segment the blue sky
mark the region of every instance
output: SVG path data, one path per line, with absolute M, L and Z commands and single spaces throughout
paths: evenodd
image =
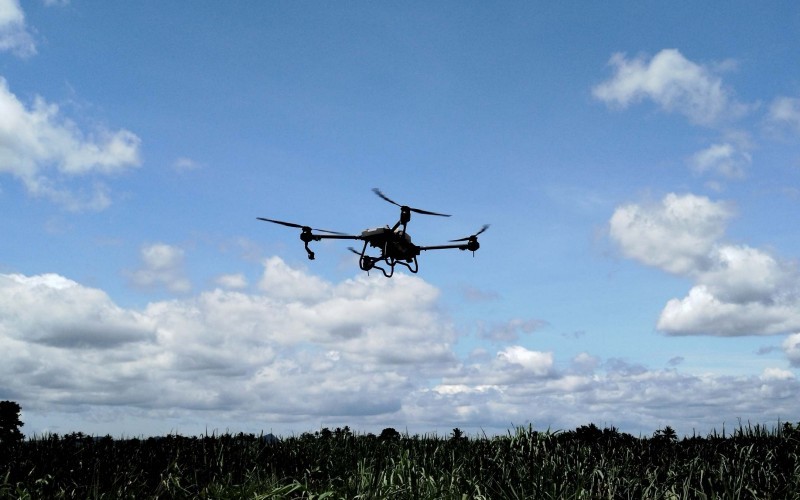
M 390 427 L 416 432 L 504 432 L 516 424 L 564 430 L 591 422 L 645 435 L 666 425 L 688 434 L 749 422 L 771 425 L 800 419 L 800 299 L 796 215 L 800 206 L 800 10 L 791 2 L 669 2 L 406 2 L 275 2 L 111 3 L 74 0 L 0 0 L 0 297 L 0 397 L 21 403 L 26 431 L 128 435 L 203 432 L 207 429 L 288 434 L 344 425 L 366 433 Z M 475 256 L 457 251 L 424 254 L 417 275 L 365 275 L 344 242 L 315 243 L 317 261 L 308 261 L 295 230 L 255 220 L 260 215 L 349 233 L 396 222 L 399 210 L 370 193 L 373 187 L 410 206 L 452 214 L 450 219 L 414 215 L 408 230 L 418 244 L 440 244 L 490 225 Z

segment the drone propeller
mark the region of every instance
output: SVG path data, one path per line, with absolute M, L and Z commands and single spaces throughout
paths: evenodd
M 373 192 L 381 198 L 403 209 L 408 209 L 409 211 L 421 214 L 432 215 L 437 216 L 450 217 L 450 215 L 433 212 L 415 208 L 409 207 L 398 203 L 389 198 L 384 194 L 377 188 L 373 188 Z
M 294 223 L 276 220 L 261 217 L 257 217 L 257 219 L 290 227 L 299 228 L 307 232 L 314 231 L 321 232 L 338 235 L 345 235 L 345 233 L 309 227 Z
M 352 247 L 348 247 L 348 251 L 349 250 L 353 253 L 360 256 L 363 254 Z
M 478 235 L 479 235 L 487 230 L 490 226 L 489 224 L 485 224 L 479 231 L 474 234 L 470 236 L 458 239 L 452 240 L 449 241 L 454 242 L 458 242 L 463 241 L 476 240 Z

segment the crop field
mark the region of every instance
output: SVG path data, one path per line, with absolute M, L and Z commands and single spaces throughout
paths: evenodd
M 184 437 L 179 435 L 142 439 L 116 439 L 79 434 L 40 436 L 3 446 L 1 458 L 0 498 L 309 498 L 492 499 L 665 498 L 800 498 L 800 425 L 785 424 L 771 429 L 760 426 L 741 426 L 732 432 L 679 439 L 669 426 L 649 437 L 635 437 L 612 428 L 601 429 L 591 424 L 572 431 L 537 431 L 530 427 L 519 428 L 497 437 L 466 437 L 456 428 L 449 437 L 401 435 L 392 429 L 385 429 L 379 436 L 354 434 L 347 427 L 284 438 L 246 434 L 230 434 Z

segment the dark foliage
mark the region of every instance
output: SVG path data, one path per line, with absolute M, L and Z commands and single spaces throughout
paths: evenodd
M 24 438 L 19 428 L 24 425 L 20 418 L 21 407 L 17 403 L 10 401 L 2 401 L 0 404 L 0 446 L 8 446 L 19 442 Z
M 315 498 L 327 492 L 333 498 L 524 498 L 706 498 L 800 498 L 800 433 L 794 425 L 771 431 L 758 426 L 742 428 L 728 436 L 712 435 L 679 440 L 667 426 L 650 438 L 637 438 L 610 428 L 602 429 L 590 424 L 568 432 L 538 432 L 529 427 L 499 437 L 470 438 L 454 431 L 451 437 L 423 436 L 402 436 L 389 427 L 379 435 L 355 435 L 348 427 L 280 439 L 268 439 L 250 434 L 186 437 L 175 435 L 158 438 L 114 440 L 107 436 L 99 438 L 77 433 L 63 436 L 49 435 L 21 442 L 0 474 L 0 497 L 67 498 Z

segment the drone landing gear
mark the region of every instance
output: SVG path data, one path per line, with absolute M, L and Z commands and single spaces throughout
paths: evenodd
M 365 254 L 368 242 L 365 241 L 361 253 L 351 247 L 349 250 L 359 256 L 359 265 L 360 269 L 368 273 L 373 269 L 380 270 L 385 277 L 389 278 L 393 276 L 396 265 L 401 265 L 405 267 L 412 273 L 416 274 L 419 268 L 416 256 L 411 261 L 402 261 L 398 260 L 393 257 L 372 257 Z M 377 263 L 385 263 L 388 269 L 380 265 Z
M 417 274 L 419 268 L 418 265 L 417 258 L 414 256 L 413 261 L 409 262 L 399 261 L 394 261 L 391 265 L 393 269 L 396 264 L 404 265 L 402 266 L 406 267 L 411 273 Z M 412 266 L 413 263 L 413 268 Z
M 372 269 L 377 269 L 381 271 L 385 277 L 389 278 L 393 276 L 396 265 L 401 265 L 407 268 L 412 273 L 416 274 L 419 268 L 416 257 L 415 257 L 411 263 L 401 261 L 388 257 L 382 260 L 382 261 L 386 263 L 389 269 L 388 270 L 383 267 L 376 264 L 376 262 L 380 262 L 381 260 L 367 256 L 364 256 L 360 262 L 362 270 L 368 271 Z

